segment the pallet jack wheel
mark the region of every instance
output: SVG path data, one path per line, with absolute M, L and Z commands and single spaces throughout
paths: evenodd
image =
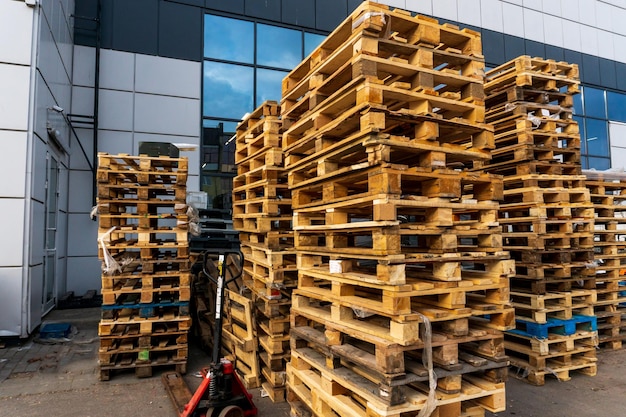
M 244 413 L 242 409 L 241 408 L 237 406 L 232 405 L 226 407 L 221 411 L 217 417 L 244 417 Z

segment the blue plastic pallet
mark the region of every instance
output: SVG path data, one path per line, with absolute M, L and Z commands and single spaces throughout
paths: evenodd
M 47 323 L 42 325 L 39 332 L 39 336 L 41 339 L 60 338 L 64 338 L 68 337 L 71 331 L 71 324 L 67 323 Z
M 597 331 L 597 316 L 591 316 L 575 315 L 570 319 L 565 320 L 554 318 L 548 318 L 546 324 L 541 324 L 517 318 L 516 317 L 517 329 L 506 331 L 509 333 L 530 337 L 534 337 L 543 339 L 548 338 L 549 333 L 561 335 L 572 335 L 579 331 Z

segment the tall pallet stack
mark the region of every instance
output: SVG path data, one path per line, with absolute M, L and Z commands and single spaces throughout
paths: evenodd
M 483 78 L 484 65 L 479 34 L 372 2 L 364 2 L 313 53 L 284 79 L 280 114 L 283 120 L 283 148 L 292 198 L 294 238 L 297 253 L 298 285 L 292 296 L 291 321 L 291 360 L 287 368 L 288 400 L 295 415 L 400 416 L 432 406 L 437 408 L 432 415 L 441 417 L 484 416 L 484 410 L 500 411 L 505 408 L 504 387 L 508 362 L 504 354 L 502 330 L 512 328 L 514 315 L 510 306 L 508 277 L 515 269 L 503 249 L 497 214 L 502 191 L 502 177 L 463 170 L 473 160 L 488 160 L 493 142 L 492 128 L 484 123 Z M 431 348 L 438 381 L 431 400 L 428 368 L 422 364 Z M 432 341 L 425 333 L 432 326 Z
M 284 167 L 282 143 L 282 121 L 279 116 L 280 108 L 277 102 L 267 101 L 261 105 L 238 125 L 236 135 L 236 150 L 235 159 L 238 171 L 233 187 L 233 216 L 234 226 L 239 232 L 244 260 L 243 283 L 250 291 L 249 297 L 254 303 L 254 323 L 257 342 L 258 381 L 274 402 L 285 401 L 286 381 L 286 365 L 289 360 L 289 313 L 291 302 L 291 293 L 297 282 L 296 259 L 293 244 L 291 197 L 287 182 L 287 172 Z
M 585 186 L 585 177 L 581 175 L 580 152 L 580 136 L 577 123 L 572 119 L 573 95 L 577 93 L 579 82 L 577 65 L 526 56 L 521 56 L 486 73 L 486 121 L 494 125 L 496 148 L 491 161 L 474 163 L 477 169 L 504 175 L 504 202 L 501 206 L 499 220 L 503 227 L 504 245 L 516 262 L 516 275 L 511 281 L 511 296 L 516 313 L 517 328 L 505 334 L 507 351 L 511 359 L 511 363 L 528 382 L 544 385 L 546 373 L 554 375 L 560 380 L 569 380 L 571 371 L 576 370 L 589 375 L 596 374 L 596 319 L 593 313 L 595 278 L 593 266 L 593 235 L 594 215 L 589 192 Z
M 600 347 L 611 349 L 621 349 L 626 338 L 626 174 L 617 172 L 585 171 L 587 187 L 590 191 L 595 213 L 594 244 L 594 249 L 596 268 L 596 284 L 594 306 L 594 312 L 598 321 L 598 335 Z
M 153 367 L 174 366 L 180 373 L 185 373 L 188 354 L 187 334 L 191 323 L 189 312 L 190 288 L 190 266 L 187 234 L 189 219 L 186 202 L 187 158 L 133 156 L 124 154 L 114 155 L 100 153 L 97 173 L 99 225 L 98 241 L 100 258 L 103 262 L 102 289 L 102 318 L 99 324 L 100 347 L 99 352 L 100 380 L 108 380 L 113 372 L 133 368 L 138 377 L 152 376 Z

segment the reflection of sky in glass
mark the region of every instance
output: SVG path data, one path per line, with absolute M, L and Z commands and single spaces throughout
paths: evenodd
M 573 116 L 573 118 L 578 124 L 578 126 L 581 138 L 584 138 L 584 118 L 580 116 Z M 581 152 L 582 154 L 586 154 L 586 142 L 585 140 L 581 140 Z
M 234 65 L 204 61 L 204 69 L 203 108 L 203 115 L 217 118 L 222 117 L 227 118 L 240 119 L 244 114 L 253 110 L 253 68 Z
M 252 22 L 210 15 L 205 15 L 204 44 L 204 56 L 210 58 L 247 63 L 253 63 L 254 26 Z
M 267 100 L 272 100 L 280 102 L 282 93 L 282 80 L 287 74 L 287 72 L 278 71 L 261 69 L 257 69 L 257 96 L 256 105 L 258 106 Z
M 609 155 L 608 145 L 607 122 L 603 120 L 599 120 L 587 118 L 585 122 L 586 128 L 587 153 L 590 155 L 605 156 Z
M 322 35 L 310 33 L 305 32 L 304 43 L 304 53 L 305 57 L 309 55 L 313 50 L 317 48 L 326 37 Z
M 588 160 L 588 168 L 592 168 L 598 170 L 606 170 L 610 168 L 610 160 L 607 158 L 599 158 L 589 157 Z
M 584 87 L 583 93 L 584 97 L 585 116 L 590 116 L 602 118 L 606 118 L 605 106 L 604 97 L 604 90 L 597 89 L 588 87 Z
M 260 65 L 288 69 L 290 70 L 300 63 L 302 59 L 302 32 L 268 25 L 257 24 L 257 64 Z
M 622 122 L 626 122 L 626 94 L 617 93 L 613 92 L 607 92 L 607 97 L 608 115 L 610 120 L 618 121 Z

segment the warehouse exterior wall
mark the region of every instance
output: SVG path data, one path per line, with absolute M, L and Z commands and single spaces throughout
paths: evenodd
M 137 155 L 140 142 L 162 142 L 190 144 L 200 146 L 201 64 L 197 62 L 105 49 L 100 51 L 99 119 L 97 151 L 114 154 L 123 153 Z M 92 208 L 92 201 L 77 193 L 70 196 L 69 224 L 82 232 L 69 234 L 67 286 L 78 293 L 100 288 L 101 282 L 100 262 L 97 257 L 97 222 L 91 221 L 89 214 Z M 75 50 L 74 73 L 74 84 L 72 92 L 72 111 L 78 113 L 93 108 L 95 64 L 95 47 L 77 46 Z M 93 178 L 84 160 L 71 168 L 70 185 L 71 190 L 90 189 Z M 190 172 L 187 186 L 190 191 L 199 189 L 199 152 L 182 153 L 180 155 L 189 157 Z M 94 133 L 89 129 L 77 129 L 83 143 L 88 143 Z M 88 155 L 94 147 L 92 143 Z
M 47 276 L 52 283 L 45 294 L 53 298 L 65 288 L 65 252 L 67 236 L 67 165 L 70 153 L 68 145 L 68 125 L 60 113 L 49 110 L 55 105 L 69 110 L 70 102 L 73 32 L 70 15 L 74 9 L 73 0 L 59 0 L 43 2 L 40 6 L 13 0 L 0 2 L 0 37 L 11 40 L 0 49 L 0 112 L 0 136 L 3 151 L 0 155 L 0 172 L 4 179 L 0 186 L 0 210 L 5 214 L 0 222 L 3 232 L 3 250 L 0 258 L 0 336 L 25 336 L 38 326 L 50 303 L 44 306 L 44 282 Z M 47 173 L 51 157 L 58 162 L 58 186 L 54 213 L 46 217 Z M 59 131 L 59 144 L 53 144 L 46 132 L 49 125 Z M 47 226 L 54 227 L 55 232 L 46 252 L 46 230 Z

